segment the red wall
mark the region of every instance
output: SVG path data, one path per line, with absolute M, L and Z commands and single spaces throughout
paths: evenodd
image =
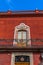
M 14 37 L 14 32 L 15 26 L 16 26 L 21 23 L 25 23 L 26 25 L 30 26 L 30 31 L 31 39 L 43 39 L 43 17 L 23 17 L 19 18 L 0 18 L 0 39 L 13 39 Z M 7 54 L 0 54 L 0 65 L 6 65 L 10 65 L 11 57 L 11 53 L 10 56 Z M 34 54 L 33 58 L 34 56 L 34 65 L 38 65 L 39 61 L 39 54 Z M 39 41 L 41 42 L 31 42 L 32 44 L 37 45 L 42 45 L 43 43 L 43 42 Z M 12 44 L 12 42 L 0 42 L 0 44 Z M 2 64 L 1 59 L 3 60 L 3 64 Z M 6 61 L 7 59 L 8 61 L 9 62 Z

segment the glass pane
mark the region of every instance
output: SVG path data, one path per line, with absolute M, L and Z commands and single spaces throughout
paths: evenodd
M 30 56 L 22 55 L 18 56 L 15 56 L 15 62 L 30 62 Z
M 18 31 L 18 42 L 24 42 L 22 43 L 26 42 L 26 31 Z
M 23 31 L 23 39 L 26 39 L 26 32 Z
M 22 38 L 21 37 L 22 32 L 18 32 L 18 40 Z

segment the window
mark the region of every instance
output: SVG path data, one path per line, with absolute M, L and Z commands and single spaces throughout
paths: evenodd
M 19 23 L 21 24 L 15 27 L 14 35 L 14 39 L 17 39 L 13 41 L 13 45 L 17 44 L 17 46 L 20 42 L 21 46 L 23 45 L 27 46 L 25 45 L 31 45 L 31 40 L 28 39 L 32 39 L 30 37 L 30 27 L 24 24 L 25 23 Z M 22 43 L 23 43 L 23 44 L 22 45 Z
M 27 37 L 27 31 L 25 30 L 19 30 L 18 33 L 18 43 L 22 42 L 20 43 L 26 43 L 27 39 L 26 41 Z
M 21 56 L 18 55 L 16 56 L 15 57 L 15 65 L 30 65 L 30 56 L 24 55 L 19 55 Z
M 20 52 L 15 52 L 17 53 L 12 53 L 11 60 L 11 65 L 33 65 L 33 54 L 32 53 Z

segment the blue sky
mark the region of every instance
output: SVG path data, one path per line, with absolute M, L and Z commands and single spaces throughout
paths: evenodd
M 43 0 L 0 0 L 0 11 L 3 12 L 1 11 L 6 11 L 10 10 L 12 11 L 25 10 L 35 10 L 37 8 L 39 10 L 43 10 Z

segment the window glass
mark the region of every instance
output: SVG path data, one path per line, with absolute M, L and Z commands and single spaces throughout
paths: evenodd
M 26 33 L 27 32 L 23 31 L 23 39 L 26 39 Z
M 21 39 L 21 36 L 22 32 L 18 32 L 18 39 Z
M 26 39 L 27 35 L 26 31 L 18 31 L 18 41 L 21 42 L 26 42 Z

